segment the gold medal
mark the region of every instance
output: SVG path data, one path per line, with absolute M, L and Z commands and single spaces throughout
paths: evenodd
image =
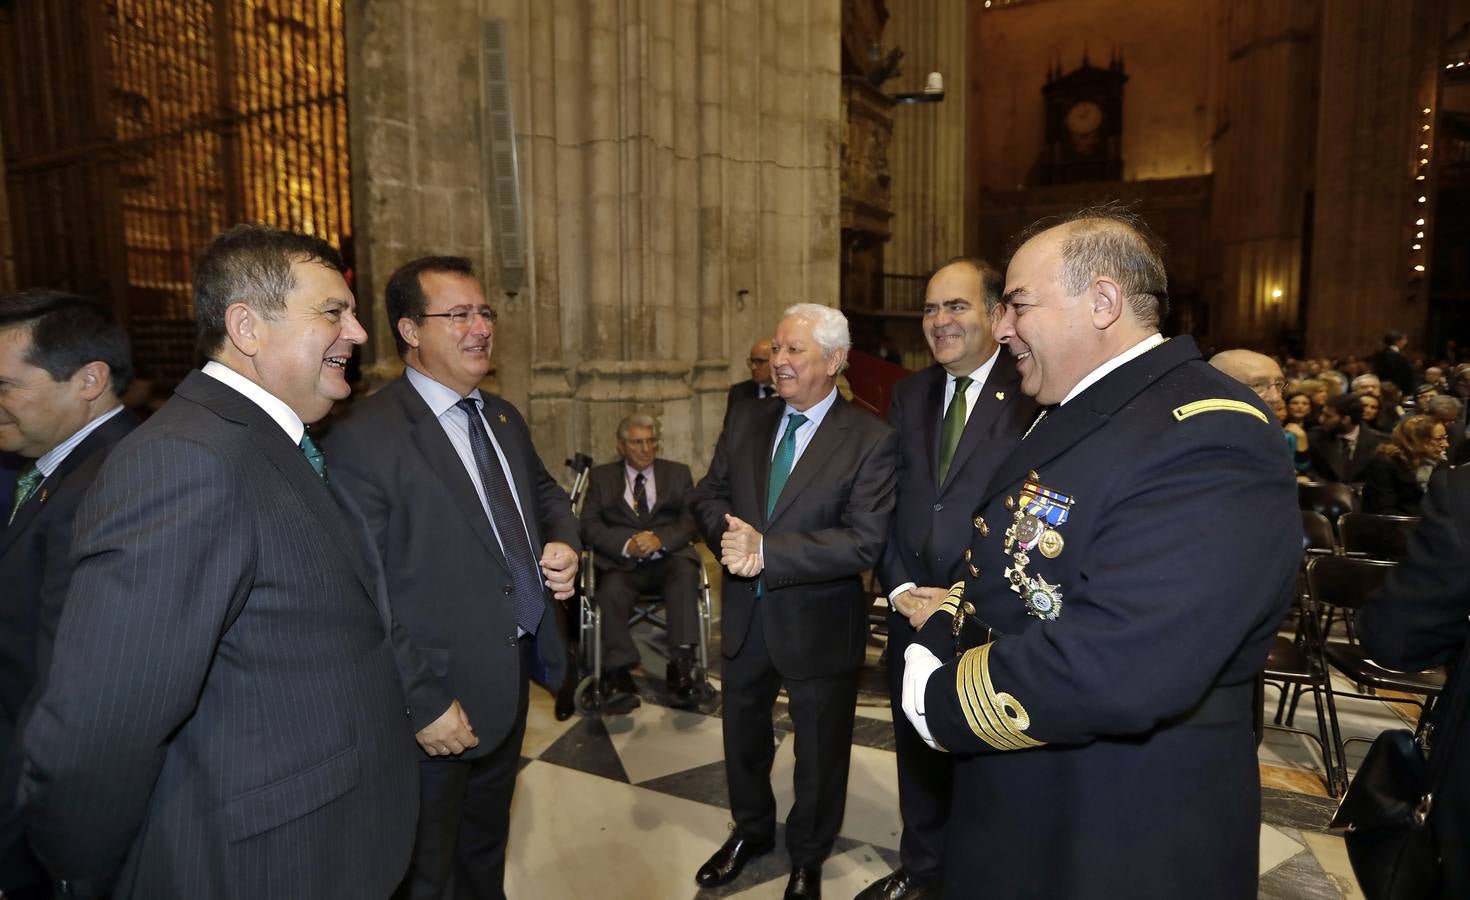
M 1049 559 L 1055 559 L 1064 550 L 1064 540 L 1058 531 L 1054 529 L 1048 528 L 1039 536 L 1038 548 L 1042 555 Z

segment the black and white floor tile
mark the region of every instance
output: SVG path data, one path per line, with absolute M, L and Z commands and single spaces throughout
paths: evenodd
M 551 695 L 535 687 L 512 817 L 512 833 L 506 889 L 509 897 L 608 900 L 623 898 L 781 897 L 790 869 L 778 831 L 777 850 L 754 861 L 736 881 L 718 890 L 702 891 L 693 882 L 694 871 L 728 837 L 729 821 L 718 698 L 693 712 L 666 707 L 658 634 L 641 627 L 637 635 L 649 676 L 637 676 L 643 705 L 627 715 L 555 720 Z M 1335 805 L 1320 787 L 1320 757 L 1313 744 L 1296 735 L 1269 733 L 1261 752 L 1263 787 L 1259 896 L 1271 900 L 1359 898 L 1340 837 L 1325 831 Z M 856 725 L 846 814 L 840 840 L 823 870 L 823 893 L 830 898 L 848 898 L 897 866 L 899 831 L 891 718 L 876 648 L 870 654 Z M 781 821 L 791 806 L 793 756 L 790 723 L 778 701 L 776 759 L 772 779 Z M 1377 702 L 1348 700 L 1341 713 L 1345 732 L 1365 736 L 1399 725 L 1402 715 Z M 1304 704 L 1297 725 L 1312 728 L 1310 704 Z M 1360 761 L 1363 745 L 1352 745 L 1350 763 Z

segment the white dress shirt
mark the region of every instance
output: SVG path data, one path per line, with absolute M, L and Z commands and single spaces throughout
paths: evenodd
M 64 441 L 42 455 L 36 462 L 36 467 L 43 477 L 48 477 L 54 473 L 68 455 L 93 432 L 103 424 L 124 410 L 123 405 L 119 405 L 89 422 Z
M 245 376 L 217 361 L 212 360 L 204 365 L 202 372 L 242 394 L 258 406 L 284 430 L 293 443 L 299 445 L 305 432 L 305 425 L 296 413 L 284 402 Z

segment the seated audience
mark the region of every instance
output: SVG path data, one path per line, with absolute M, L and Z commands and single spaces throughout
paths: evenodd
M 1434 397 L 1439 395 L 1437 388 L 1432 384 L 1425 383 L 1419 385 L 1414 392 L 1414 406 L 1416 411 L 1421 413 L 1425 411 L 1428 401 Z
M 1386 434 L 1391 432 L 1393 428 L 1407 413 L 1403 405 L 1403 394 L 1396 384 L 1390 382 L 1382 383 L 1379 416 L 1373 424 L 1377 430 Z
M 601 609 L 608 712 L 627 713 L 641 704 L 630 672 L 640 659 L 628 625 L 635 601 L 641 594 L 658 593 L 664 597 L 671 658 L 666 669 L 667 683 L 675 706 L 692 707 L 700 693 L 694 679 L 694 653 L 700 637 L 698 602 L 701 559 L 692 544 L 698 532 L 685 498 L 693 485 L 688 465 L 656 458 L 659 442 L 657 421 L 650 415 L 635 414 L 623 419 L 618 428 L 618 461 L 594 467 L 589 474 L 588 491 L 582 514 L 583 541 L 596 551 L 597 575 L 595 599 Z
M 1317 480 L 1349 483 L 1359 481 L 1364 468 L 1372 458 L 1383 437 L 1371 429 L 1362 427 L 1363 405 L 1359 398 L 1345 394 L 1335 398 L 1321 410 L 1320 425 L 1310 431 L 1312 471 Z
M 1415 415 L 1407 418 L 1394 429 L 1391 439 L 1379 445 L 1374 456 L 1363 470 L 1364 486 L 1362 501 L 1363 510 L 1367 513 L 1416 516 L 1420 514 L 1420 505 L 1430 476 L 1436 468 L 1444 462 L 1448 439 L 1444 425 L 1429 416 Z
M 1355 392 L 1351 395 L 1355 397 L 1362 403 L 1364 409 L 1363 422 L 1364 426 L 1383 433 L 1376 425 L 1381 409 L 1381 405 L 1379 397 L 1371 393 L 1363 392 Z
M 1371 395 L 1376 398 L 1381 397 L 1382 383 L 1378 377 L 1370 373 L 1365 373 L 1353 378 L 1350 384 L 1350 390 L 1354 393 Z
M 1313 402 L 1312 396 L 1314 385 L 1312 381 L 1300 381 L 1289 385 L 1284 393 L 1287 413 L 1287 421 L 1300 426 L 1304 429 L 1310 429 L 1318 424 L 1320 408 Z
M 1423 502 L 1423 520 L 1410 535 L 1407 556 L 1357 615 L 1357 631 L 1365 652 L 1381 664 L 1401 670 L 1417 670 L 1454 662 L 1470 635 L 1470 554 L 1464 550 L 1470 542 L 1470 469 L 1441 471 L 1433 477 Z M 1470 765 L 1447 765 L 1443 782 L 1438 783 L 1430 817 L 1444 881 L 1438 898 L 1470 898 L 1470 855 L 1464 851 L 1470 844 Z M 1466 715 L 1453 735 L 1442 728 L 1433 734 L 1433 744 L 1454 741 L 1453 758 L 1463 761 L 1470 746 L 1470 717 Z M 1435 710 L 1450 710 L 1470 687 L 1470 670 L 1453 673 Z
M 1423 411 L 1445 427 L 1449 442 L 1448 459 L 1453 462 L 1458 458 L 1465 440 L 1464 403 L 1453 396 L 1439 395 L 1428 400 Z

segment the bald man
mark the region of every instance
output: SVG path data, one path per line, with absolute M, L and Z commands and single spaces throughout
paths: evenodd
M 1285 384 L 1282 369 L 1273 358 L 1257 352 L 1244 349 L 1232 349 L 1219 352 L 1210 359 L 1209 365 L 1248 387 L 1270 407 L 1274 410 L 1276 403 L 1284 401 L 1283 392 Z
M 1042 897 L 1075 900 L 1253 900 L 1257 893 L 1260 791 L 1253 726 L 1253 683 L 1293 594 L 1300 552 L 1295 484 L 1281 452 L 1281 431 L 1257 396 L 1204 363 L 1190 337 L 1159 334 L 1168 306 L 1164 263 L 1136 220 L 1113 207 L 1083 210 L 1058 226 L 1035 231 L 1010 261 L 994 336 L 1015 359 L 1023 391 L 1045 409 L 979 495 L 962 577 L 906 650 L 902 710 L 927 743 L 955 754 L 953 799 L 944 862 L 943 897 Z

